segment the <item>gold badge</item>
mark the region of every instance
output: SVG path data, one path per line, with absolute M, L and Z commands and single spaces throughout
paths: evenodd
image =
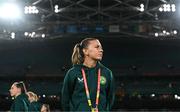
M 106 78 L 103 76 L 101 76 L 100 80 L 100 84 L 103 85 L 107 84 L 106 83 Z

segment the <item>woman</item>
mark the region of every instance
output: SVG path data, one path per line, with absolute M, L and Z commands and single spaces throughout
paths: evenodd
M 29 103 L 30 101 L 29 110 L 29 111 L 38 112 L 40 112 L 42 105 L 42 104 L 38 102 L 38 96 L 34 93 L 30 91 L 27 92 Z
M 40 112 L 50 112 L 50 108 L 48 104 L 43 104 Z
M 110 70 L 100 63 L 101 60 L 103 55 L 103 50 L 101 44 L 98 39 L 94 38 L 87 38 L 83 40 L 82 39 L 81 43 L 75 45 L 74 50 L 72 56 L 72 62 L 73 66 L 67 73 L 64 80 L 62 91 L 62 106 L 64 111 L 89 111 L 93 112 L 104 111 L 108 111 L 111 109 L 114 99 L 114 85 L 113 76 L 111 70 Z
M 28 100 L 28 96 L 26 94 L 26 88 L 24 83 L 22 82 L 17 82 L 13 83 L 9 91 L 10 91 L 10 94 L 13 98 L 14 96 L 14 101 L 12 105 L 11 106 L 10 112 L 11 111 L 15 112 L 24 111 L 28 111 L 29 102 Z

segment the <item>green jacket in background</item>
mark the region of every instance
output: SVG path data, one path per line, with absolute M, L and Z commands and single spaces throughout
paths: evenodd
M 40 112 L 41 110 L 42 104 L 40 102 L 36 101 L 32 102 L 31 102 L 29 106 L 29 110 L 28 108 L 29 112 Z
M 10 111 L 13 112 L 21 112 L 19 111 L 27 112 L 28 110 L 29 105 L 28 96 L 25 94 L 21 94 L 15 98 L 13 104 L 12 103 Z
M 95 107 L 96 94 L 97 90 L 97 81 L 98 77 L 97 73 L 99 68 L 101 69 L 101 73 L 100 90 L 99 104 L 98 107 L 99 111 L 109 111 L 113 105 L 115 93 L 114 90 L 115 88 L 113 76 L 111 70 L 110 70 L 104 66 L 99 62 L 98 62 L 95 68 L 89 68 L 83 65 L 74 65 L 67 73 L 64 79 L 64 81 L 62 91 L 61 101 L 63 110 L 66 111 L 89 111 L 91 110 L 89 106 L 88 106 L 86 94 L 84 86 L 83 77 L 81 72 L 81 68 L 84 68 L 86 76 L 88 88 L 89 88 L 90 97 L 93 107 Z

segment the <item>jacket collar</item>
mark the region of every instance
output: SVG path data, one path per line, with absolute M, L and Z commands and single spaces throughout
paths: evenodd
M 77 64 L 72 66 L 78 68 L 80 69 L 83 68 L 86 70 L 93 69 L 95 69 L 99 68 L 103 65 L 98 61 L 95 67 L 90 68 L 82 64 Z

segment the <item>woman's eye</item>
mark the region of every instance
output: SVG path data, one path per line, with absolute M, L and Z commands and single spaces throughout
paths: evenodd
M 96 48 L 100 48 L 100 46 L 96 46 Z

